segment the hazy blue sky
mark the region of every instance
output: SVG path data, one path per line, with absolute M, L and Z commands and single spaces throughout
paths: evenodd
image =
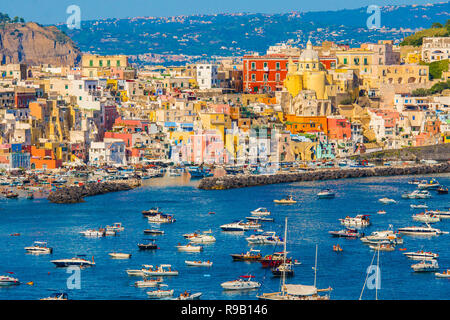
M 78 5 L 81 9 L 82 20 L 89 20 L 101 18 L 119 18 L 143 16 L 164 16 L 239 12 L 266 13 L 281 13 L 293 11 L 311 11 L 334 10 L 345 8 L 354 8 L 366 6 L 373 4 L 380 5 L 415 4 L 435 3 L 446 1 L 422 0 L 319 0 L 314 1 L 308 0 L 190 0 L 86 0 L 1 0 L 0 12 L 8 13 L 12 17 L 19 16 L 28 21 L 34 21 L 45 24 L 65 22 L 68 16 L 65 11 L 69 5 Z

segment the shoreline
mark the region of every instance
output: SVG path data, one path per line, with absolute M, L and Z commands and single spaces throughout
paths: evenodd
M 337 169 L 321 169 L 304 172 L 290 173 L 279 173 L 268 175 L 228 175 L 221 177 L 213 177 L 203 178 L 198 185 L 198 189 L 207 190 L 223 190 L 284 183 L 288 183 L 305 181 L 330 180 L 367 177 L 386 176 L 416 175 L 425 174 L 443 173 L 450 172 L 450 161 L 438 164 L 424 164 L 399 167 L 379 167 L 359 168 Z

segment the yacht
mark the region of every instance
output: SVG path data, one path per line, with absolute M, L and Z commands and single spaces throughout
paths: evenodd
M 147 218 L 149 223 L 173 223 L 176 221 L 173 217 L 173 215 L 159 213 L 155 215 L 147 216 Z
M 145 216 L 152 216 L 163 213 L 158 209 L 160 208 L 150 208 L 152 209 L 142 211 L 142 214 Z
M 427 261 L 425 260 L 411 266 L 414 272 L 427 272 L 436 271 L 440 268 L 439 267 L 437 260 L 433 260 L 435 259 Z
M 164 231 L 163 230 L 155 229 L 145 229 L 144 232 L 144 234 L 151 235 L 163 235 L 164 233 Z
M 108 254 L 112 257 L 110 258 L 117 259 L 127 259 L 131 258 L 131 254 L 125 253 L 120 253 L 112 252 L 114 253 L 110 253 Z
M 426 212 L 424 213 L 419 213 L 415 215 L 412 216 L 413 220 L 425 223 L 435 223 L 440 221 L 440 219 L 438 216 L 431 213 Z
M 110 231 L 119 232 L 124 231 L 124 228 L 120 222 L 116 223 L 115 222 L 112 226 L 108 226 L 106 227 L 106 231 Z
M 270 267 L 270 268 L 275 267 L 279 265 L 284 262 L 290 262 L 293 260 L 284 256 L 287 255 L 287 252 L 273 252 L 275 253 L 271 254 L 265 256 L 260 259 L 259 260 L 263 268 Z
M 381 198 L 380 197 L 379 202 L 381 202 L 385 204 L 389 204 L 398 203 L 393 199 L 389 199 L 391 198 L 383 197 L 385 198 Z
M 283 245 L 284 242 L 282 238 L 276 235 L 276 232 L 268 231 L 270 232 L 266 232 L 259 234 L 254 234 L 246 238 L 247 242 L 249 242 L 249 244 L 266 244 Z
M 136 281 L 134 285 L 137 287 L 145 288 L 150 287 L 155 287 L 159 286 L 162 282 L 163 280 L 160 278 L 156 279 L 145 279 L 140 281 Z
M 369 244 L 369 247 L 374 250 L 385 251 L 395 251 L 395 248 L 393 244 L 389 243 L 385 243 L 379 242 L 381 243 L 373 244 Z
M 426 209 L 429 207 L 425 204 L 411 204 L 410 207 L 414 209 Z
M 209 261 L 185 261 L 185 264 L 189 266 L 198 266 L 211 267 L 213 263 L 213 262 Z
M 370 222 L 369 215 L 358 215 L 355 217 L 350 217 L 348 216 L 344 219 L 340 219 L 338 220 L 342 223 L 341 224 L 347 227 L 352 227 L 357 228 L 366 227 L 370 225 Z
M 323 190 L 317 194 L 318 198 L 321 199 L 326 199 L 333 198 L 335 197 L 335 193 L 329 189 L 325 189 L 327 190 Z
M 194 236 L 187 238 L 189 239 L 191 243 L 212 243 L 216 241 L 216 238 L 210 234 L 209 235 L 210 231 L 206 231 L 201 234 L 197 234 Z
M 92 256 L 92 261 L 91 261 L 81 258 L 85 255 L 77 255 L 79 256 L 70 259 L 66 259 L 52 260 L 51 262 L 57 266 L 55 267 L 63 267 L 78 266 L 82 267 L 91 266 L 95 266 L 94 258 Z
M 431 211 L 426 211 L 426 212 L 434 215 L 440 218 L 441 219 L 450 219 L 450 211 L 433 210 L 429 210 Z
M 106 230 L 102 228 L 101 228 L 97 230 L 95 229 L 91 229 L 79 232 L 81 234 L 87 237 L 104 237 L 106 233 Z
M 262 208 L 259 208 L 252 211 L 251 212 L 252 215 L 261 216 L 267 216 L 271 214 L 270 211 L 269 212 L 267 208 L 260 207 Z
M 370 235 L 360 238 L 363 243 L 373 244 L 382 243 L 401 244 L 403 243 L 403 239 L 396 234 L 392 229 L 392 225 L 390 225 L 390 230 L 376 231 L 372 232 Z
M 425 260 L 429 260 L 438 259 L 439 255 L 440 254 L 429 252 L 425 252 L 422 250 L 418 250 L 420 251 L 412 252 L 406 252 L 402 254 L 408 258 L 414 260 L 418 260 L 422 261 Z
M 156 243 L 155 244 L 155 239 L 145 239 L 149 242 L 145 243 L 139 243 L 138 246 L 139 250 L 154 250 L 158 249 L 158 247 Z
M 147 293 L 148 297 L 154 299 L 165 298 L 174 296 L 173 295 L 174 291 L 173 289 L 167 290 L 157 289 L 159 290 L 155 290 L 149 291 Z
M 20 283 L 18 279 L 10 276 L 6 276 L 2 275 L 4 276 L 0 276 L 0 286 L 6 286 L 19 285 Z
M 245 222 L 241 220 L 242 221 L 236 221 L 228 224 L 222 225 L 219 227 L 224 231 L 247 231 L 253 229 L 259 229 L 262 225 L 251 221 Z
M 440 185 L 438 181 L 434 179 L 429 180 L 431 181 L 422 181 L 422 182 L 418 184 L 418 189 L 437 189 Z
M 29 253 L 36 254 L 51 254 L 53 251 L 53 249 L 49 247 L 47 247 L 47 242 L 35 241 L 33 245 L 28 247 L 23 248 Z
M 231 254 L 233 261 L 259 261 L 262 257 L 260 250 L 251 249 L 251 250 L 245 253 L 237 254 Z
M 294 275 L 293 264 L 291 263 L 283 263 L 278 266 L 272 268 L 271 270 L 273 275 L 276 276 L 292 276 Z
M 347 229 L 336 231 L 329 231 L 329 235 L 330 234 L 334 237 L 340 237 L 353 239 L 363 237 L 364 235 L 364 233 L 359 233 L 357 229 L 347 228 Z
M 431 198 L 431 195 L 429 191 L 425 190 L 414 190 L 414 191 L 410 193 L 402 194 L 402 198 L 407 199 L 426 199 Z
M 264 216 L 250 216 L 245 218 L 249 221 L 251 221 L 256 223 L 261 222 L 274 222 L 274 218 L 272 218 Z
M 229 281 L 221 283 L 221 287 L 225 290 L 250 290 L 259 288 L 262 285 L 258 282 L 254 281 L 251 280 L 255 277 L 254 276 L 248 275 L 243 275 L 245 276 L 240 276 L 238 280 Z
M 169 264 L 161 264 L 160 266 L 156 266 L 154 267 L 151 265 L 144 265 L 144 267 L 142 270 L 144 276 L 176 276 L 179 274 L 177 270 L 172 270 L 172 266 Z
M 400 228 L 399 227 L 398 232 L 403 234 L 410 235 L 430 236 L 434 236 L 449 233 L 440 230 L 436 228 L 432 228 L 429 224 L 424 224 L 427 226 L 415 226 Z
M 190 243 L 186 244 L 188 245 L 180 245 L 176 246 L 177 250 L 183 252 L 199 252 L 203 250 L 203 247 L 201 246 L 196 246 Z

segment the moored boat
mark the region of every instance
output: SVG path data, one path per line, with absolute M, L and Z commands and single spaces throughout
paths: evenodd
M 330 234 L 334 237 L 340 237 L 353 239 L 363 237 L 364 235 L 364 233 L 359 233 L 357 229 L 356 229 L 349 228 L 345 229 L 337 231 L 329 231 L 329 235 Z
M 112 252 L 114 253 L 110 253 L 108 254 L 112 257 L 110 258 L 119 259 L 127 259 L 131 258 L 131 254 L 125 253 L 120 253 Z
M 347 227 L 359 228 L 366 227 L 370 225 L 370 222 L 369 215 L 357 215 L 356 217 L 352 217 L 348 216 L 347 217 L 343 219 L 339 219 L 342 225 L 343 225 Z
M 196 246 L 190 243 L 186 244 L 188 245 L 180 245 L 180 244 L 176 246 L 177 250 L 183 252 L 199 252 L 203 250 L 203 247 L 201 246 Z
M 426 252 L 422 250 L 417 250 L 419 251 L 411 252 L 405 252 L 401 254 L 405 255 L 408 258 L 414 260 L 418 260 L 422 261 L 425 260 L 429 260 L 438 259 L 439 255 L 439 254 L 431 252 Z
M 435 271 L 439 269 L 439 266 L 437 260 L 433 260 L 425 260 L 411 266 L 414 272 L 428 272 Z
M 92 261 L 87 260 L 81 257 L 86 256 L 84 255 L 78 255 L 77 257 L 69 258 L 71 259 L 66 259 L 52 260 L 51 262 L 57 266 L 55 267 L 66 267 L 75 266 L 84 267 L 91 266 L 95 266 L 94 257 L 92 257 Z
M 255 277 L 251 275 L 244 275 L 239 277 L 239 279 L 225 282 L 221 283 L 221 287 L 225 290 L 250 290 L 259 288 L 262 285 L 258 282 L 254 281 L 251 280 Z
M 8 286 L 19 285 L 20 283 L 20 281 L 16 278 L 9 276 L 2 275 L 1 277 L 0 275 L 0 286 Z
M 53 249 L 47 246 L 47 242 L 39 241 L 35 241 L 33 245 L 28 247 L 23 248 L 29 253 L 36 254 L 51 254 L 53 251 Z
M 211 267 L 212 265 L 214 263 L 208 260 L 209 261 L 185 261 L 185 264 L 189 266 L 194 266 Z
M 233 259 L 233 261 L 255 261 L 255 262 L 260 260 L 262 257 L 260 250 L 251 249 L 251 250 L 245 253 L 237 254 L 231 254 L 231 256 Z
M 292 196 L 286 196 L 285 198 L 277 200 L 274 200 L 274 203 L 279 204 L 296 204 L 297 202 L 298 201 L 294 200 Z
M 450 278 L 450 269 L 446 270 L 440 273 L 435 273 L 435 276 L 439 278 Z
M 176 270 L 172 270 L 172 266 L 169 264 L 161 264 L 161 265 L 153 267 L 152 265 L 144 265 L 144 268 L 142 269 L 144 276 L 176 276 L 180 273 Z

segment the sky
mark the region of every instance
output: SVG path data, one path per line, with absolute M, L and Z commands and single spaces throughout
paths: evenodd
M 150 16 L 162 17 L 167 16 L 204 14 L 247 12 L 252 13 L 282 13 L 294 11 L 316 11 L 337 10 L 345 8 L 352 8 L 365 7 L 372 4 L 380 5 L 421 4 L 443 2 L 449 2 L 444 0 L 321 0 L 241 0 L 112 0 L 0 0 L 0 12 L 7 13 L 11 17 L 17 16 L 22 17 L 27 21 L 33 21 L 43 24 L 53 24 L 66 22 L 69 15 L 66 11 L 70 5 L 76 5 L 80 7 L 82 20 L 90 20 L 108 18 L 120 18 Z

